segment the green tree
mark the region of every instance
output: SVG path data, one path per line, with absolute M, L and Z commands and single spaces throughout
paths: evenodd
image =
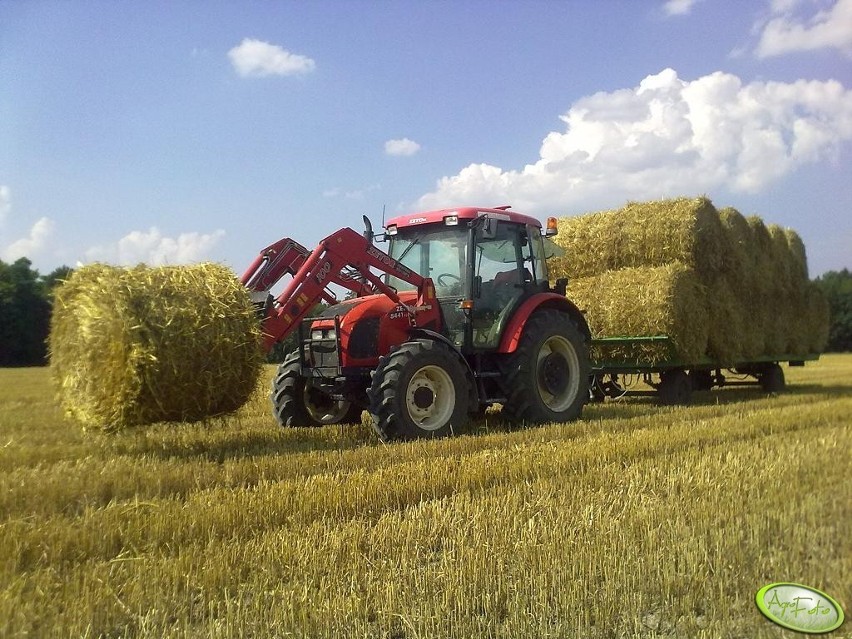
M 74 270 L 70 267 L 64 265 L 57 268 L 46 276 L 43 276 L 40 280 L 48 295 L 52 300 L 53 289 L 59 284 L 66 280 Z
M 275 344 L 267 355 L 267 363 L 282 363 L 287 356 L 292 352 L 298 349 L 298 328 L 284 339 Z M 329 306 L 321 302 L 315 306 L 308 312 L 307 316 L 312 317 L 320 315 Z
M 27 258 L 21 258 L 10 264 L 0 261 L 0 366 L 28 366 L 45 364 L 47 359 L 46 340 L 49 332 L 52 292 L 56 284 L 67 277 L 72 269 L 62 266 L 43 278 Z
M 31 262 L 26 258 L 21 258 L 11 264 L 0 262 L 0 366 L 42 365 L 46 360 L 46 350 L 45 339 L 48 333 L 50 306 L 46 296 L 44 284 L 40 280 L 38 272 L 31 268 Z
M 827 350 L 846 352 L 852 351 L 852 273 L 845 268 L 841 271 L 830 271 L 815 280 L 822 290 L 829 302 L 830 314 L 830 329 Z

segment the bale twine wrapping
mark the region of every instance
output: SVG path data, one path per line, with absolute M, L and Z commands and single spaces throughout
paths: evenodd
M 599 358 L 652 363 L 673 358 L 688 362 L 699 360 L 707 349 L 708 335 L 705 288 L 690 268 L 676 262 L 658 267 L 639 267 L 608 271 L 598 275 L 571 280 L 568 286 L 568 296 L 586 311 L 586 318 L 596 338 L 603 337 L 669 335 L 672 342 L 672 350 L 662 343 L 639 344 L 628 347 L 607 347 L 594 354 Z
M 259 326 L 247 291 L 226 267 L 211 263 L 192 266 L 119 268 L 96 263 L 79 269 L 56 290 L 49 342 L 52 374 L 58 389 L 58 399 L 65 412 L 88 427 L 112 429 L 161 421 L 193 421 L 234 411 L 245 403 L 255 389 L 262 363 Z
M 559 220 L 559 233 L 553 240 L 565 249 L 565 255 L 553 261 L 561 277 L 586 277 L 617 269 L 642 266 L 653 267 L 679 262 L 693 269 L 703 282 L 712 281 L 720 272 L 723 262 L 723 232 L 718 213 L 710 200 L 704 197 L 629 203 L 620 209 Z

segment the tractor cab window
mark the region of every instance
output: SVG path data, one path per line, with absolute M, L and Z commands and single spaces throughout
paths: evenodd
M 457 297 L 463 295 L 467 245 L 466 235 L 459 232 L 458 227 L 450 229 L 441 226 L 438 230 L 420 230 L 414 233 L 396 235 L 392 238 L 389 250 L 389 255 L 421 275 L 433 279 L 438 297 Z M 399 290 L 413 290 L 415 286 L 391 276 L 388 280 L 389 285 Z
M 550 257 L 546 244 L 549 243 L 557 249 L 559 248 L 548 238 L 543 237 L 539 228 L 532 226 L 527 226 L 527 236 L 529 240 L 528 249 L 524 251 L 524 258 L 527 265 L 533 276 L 533 281 L 543 284 L 548 281 L 548 272 L 545 258 Z

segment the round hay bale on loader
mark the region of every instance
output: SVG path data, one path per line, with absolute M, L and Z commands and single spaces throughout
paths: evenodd
M 110 430 L 162 421 L 194 421 L 235 411 L 246 402 L 255 389 L 262 363 L 259 325 L 247 291 L 227 267 L 211 263 L 192 266 L 119 268 L 96 263 L 81 268 L 56 290 L 49 342 L 52 375 L 57 387 L 59 403 L 68 414 L 86 426 Z

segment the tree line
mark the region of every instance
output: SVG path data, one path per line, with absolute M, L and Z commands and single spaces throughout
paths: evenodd
M 28 258 L 21 258 L 11 263 L 0 262 L 0 367 L 46 365 L 48 357 L 46 342 L 49 331 L 54 287 L 72 273 L 71 267 L 62 266 L 45 275 L 40 275 Z M 852 273 L 847 268 L 840 271 L 830 271 L 815 280 L 828 299 L 831 315 L 829 341 L 826 351 L 839 352 L 852 352 Z M 296 338 L 291 336 L 272 350 L 268 361 L 279 362 L 296 347 Z
M 0 261 L 0 367 L 44 365 L 47 361 L 47 350 L 46 341 L 49 331 L 53 292 L 56 285 L 70 274 L 71 268 L 63 265 L 44 277 L 34 268 L 28 258 L 21 258 L 10 264 Z

